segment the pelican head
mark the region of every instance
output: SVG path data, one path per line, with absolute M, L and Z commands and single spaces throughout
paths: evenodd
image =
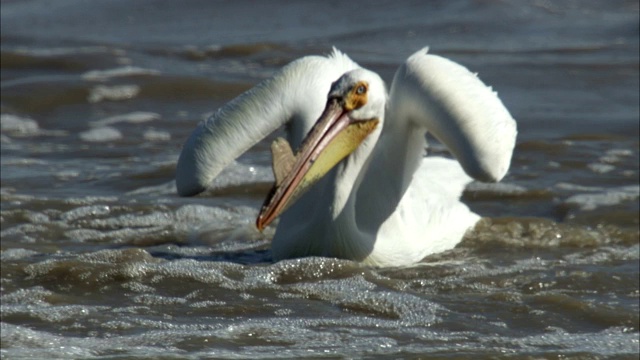
M 342 160 L 355 151 L 358 147 L 376 128 L 383 120 L 387 94 L 383 80 L 375 73 L 365 69 L 359 68 L 344 74 L 332 84 L 325 109 L 304 140 L 294 157 L 287 143 L 287 153 L 292 155 L 278 159 L 274 156 L 274 172 L 276 176 L 276 183 L 266 200 L 256 221 L 257 228 L 262 230 L 293 203 L 298 198 Z M 278 171 L 280 167 L 286 168 L 285 173 L 280 175 Z
M 329 103 L 333 98 L 340 104 L 344 113 L 352 120 L 365 120 L 377 118 L 380 120 L 387 102 L 387 93 L 385 85 L 382 79 L 375 73 L 363 68 L 359 68 L 346 73 L 333 83 L 328 96 Z

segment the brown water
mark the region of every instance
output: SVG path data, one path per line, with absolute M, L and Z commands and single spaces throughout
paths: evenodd
M 437 2 L 337 2 L 3 1 L 1 16 L 1 234 L 1 358 L 417 358 L 636 359 L 640 352 L 639 287 L 639 12 L 635 1 L 459 1 Z M 519 137 L 511 172 L 500 185 L 471 184 L 463 198 L 485 220 L 457 247 L 410 268 L 372 269 L 344 260 L 317 258 L 272 262 L 268 245 L 274 227 L 260 235 L 252 225 L 271 180 L 267 139 L 235 162 L 204 196 L 177 198 L 172 177 L 181 145 L 199 120 L 296 57 L 329 52 L 333 44 L 388 80 L 405 57 L 427 44 L 433 52 L 463 63 L 495 88 L 518 122 Z M 436 143 L 431 153 L 446 154 Z

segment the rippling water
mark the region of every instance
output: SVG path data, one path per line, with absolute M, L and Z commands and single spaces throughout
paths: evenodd
M 336 2 L 2 1 L 1 21 L 1 265 L 2 337 L 0 353 L 3 358 L 287 358 L 434 357 L 463 358 L 637 358 L 639 352 L 639 62 L 638 1 L 459 1 L 437 2 Z M 172 178 L 181 145 L 195 125 L 218 107 L 299 56 L 329 52 L 333 44 L 389 81 L 404 58 L 423 46 L 466 65 L 495 88 L 518 122 L 519 137 L 511 172 L 501 184 L 470 184 L 463 199 L 484 218 L 456 249 L 432 256 L 410 268 L 372 269 L 341 259 L 309 258 L 272 263 L 269 248 L 273 227 L 261 235 L 252 224 L 271 182 L 269 137 L 235 162 L 206 194 L 193 198 L 178 198 Z M 434 143 L 431 153 L 446 154 L 445 149 Z

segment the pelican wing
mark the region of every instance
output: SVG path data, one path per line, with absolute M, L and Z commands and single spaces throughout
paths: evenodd
M 517 134 L 516 123 L 495 92 L 463 66 L 445 58 L 428 54 L 424 48 L 410 57 L 397 71 L 391 89 L 391 105 L 397 113 L 424 127 L 446 146 L 458 160 L 467 174 L 477 180 L 495 182 L 503 178 L 509 168 Z
M 268 135 L 286 123 L 292 121 L 290 141 L 295 146 L 311 127 L 324 108 L 327 94 L 333 81 L 346 71 L 359 66 L 340 51 L 335 49 L 329 57 L 309 56 L 297 60 L 286 66 L 273 76 L 229 102 L 208 119 L 197 126 L 184 145 L 178 161 L 176 172 L 176 183 L 178 194 L 182 196 L 192 196 L 204 191 L 211 181 L 232 161 Z

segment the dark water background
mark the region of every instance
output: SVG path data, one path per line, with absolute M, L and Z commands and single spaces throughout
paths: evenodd
M 564 359 L 637 358 L 639 352 L 639 16 L 638 1 L 280 1 L 1 1 L 1 10 L 1 283 L 1 358 L 364 358 L 465 358 Z M 273 227 L 262 235 L 253 228 L 253 220 L 270 184 L 268 138 L 234 163 L 204 196 L 177 198 L 173 181 L 175 164 L 182 144 L 195 125 L 212 111 L 292 60 L 304 55 L 328 53 L 334 45 L 389 81 L 398 65 L 423 45 L 468 67 L 495 88 L 518 122 L 519 137 L 510 175 L 499 185 L 472 184 L 463 197 L 470 207 L 487 218 L 457 247 L 410 268 L 372 269 L 344 260 L 310 258 L 272 263 L 268 249 Z M 434 144 L 433 153 L 445 154 L 443 147 Z

